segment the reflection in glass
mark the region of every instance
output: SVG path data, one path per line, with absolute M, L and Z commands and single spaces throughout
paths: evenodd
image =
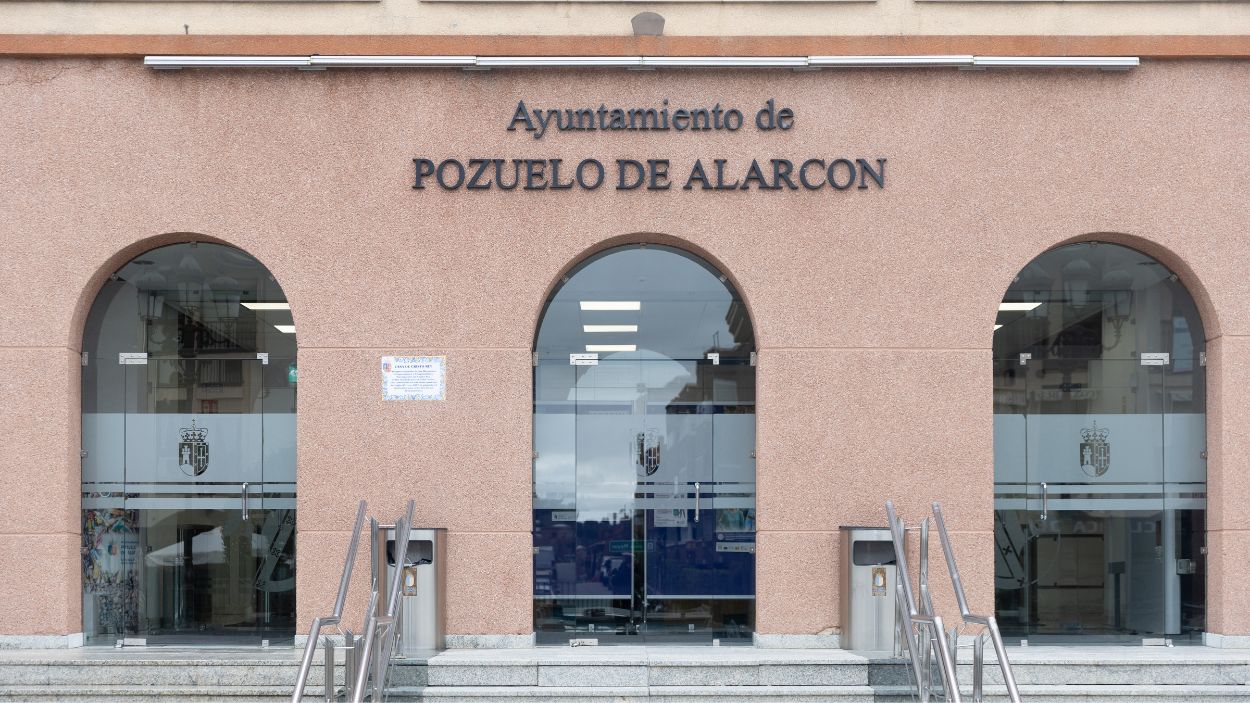
M 146 639 L 149 644 L 176 643 L 258 644 L 293 638 L 295 609 L 294 551 L 295 505 L 295 342 L 285 296 L 264 267 L 242 251 L 213 244 L 181 244 L 153 250 L 127 264 L 105 284 L 90 312 L 83 340 L 88 362 L 83 369 L 82 419 L 83 615 L 87 643 L 109 644 L 126 637 Z M 121 363 L 121 354 L 147 355 L 137 363 Z
M 994 334 L 996 597 L 998 618 L 1004 632 L 1033 639 L 1073 636 L 1136 640 L 1146 636 L 1195 637 L 1205 626 L 1205 514 L 1206 502 L 1204 333 L 1193 299 L 1175 276 L 1154 259 L 1124 247 L 1100 242 L 1065 246 L 1043 254 L 1023 269 L 1002 300 Z
M 540 643 L 563 642 L 574 636 L 601 640 L 750 643 L 754 619 L 755 480 L 754 451 L 755 414 L 753 332 L 742 301 L 719 273 L 693 256 L 671 248 L 631 246 L 611 250 L 581 263 L 549 300 L 536 341 L 534 424 L 534 562 L 535 626 Z

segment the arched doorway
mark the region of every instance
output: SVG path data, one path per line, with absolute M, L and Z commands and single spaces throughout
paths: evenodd
M 1194 301 L 1178 277 L 1155 259 L 1122 245 L 1088 242 L 1059 247 L 1039 256 L 1021 271 L 1002 299 L 994 334 L 996 610 L 1003 632 L 1034 641 L 1069 638 L 1139 641 L 1146 638 L 1198 638 L 1205 625 L 1206 391 L 1204 330 Z
M 561 643 L 573 638 L 593 638 L 602 644 L 674 641 L 688 642 L 751 643 L 754 623 L 755 568 L 755 344 L 752 324 L 742 299 L 721 272 L 691 253 L 665 246 L 630 245 L 595 254 L 568 273 L 548 300 L 536 335 L 534 382 L 534 625 L 539 643 Z
M 127 263 L 107 280 L 91 307 L 83 337 L 82 406 L 83 628 L 88 644 L 260 644 L 290 641 L 295 625 L 295 441 L 296 347 L 293 320 L 283 291 L 261 262 L 239 249 L 211 243 L 184 243 L 152 249 Z

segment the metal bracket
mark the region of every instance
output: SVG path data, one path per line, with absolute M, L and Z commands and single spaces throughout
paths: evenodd
M 123 352 L 119 354 L 119 365 L 146 365 L 148 362 L 148 355 L 146 352 L 140 353 L 133 353 Z
M 269 353 L 256 353 L 256 358 L 261 361 L 261 365 L 268 365 L 269 361 Z
M 1019 365 L 1023 366 L 1027 365 L 1027 362 L 1033 358 L 1032 353 L 1025 352 L 1019 354 Z
M 586 366 L 598 365 L 598 353 L 591 352 L 593 353 L 570 353 L 570 365 L 588 365 Z
M 711 352 L 706 355 L 707 359 L 711 361 L 713 365 L 719 365 L 720 355 L 718 352 Z
M 1165 366 L 1170 364 L 1170 353 L 1166 352 L 1161 352 L 1157 353 L 1140 353 L 1140 364 L 1143 366 Z
M 757 352 L 752 351 L 754 352 L 750 352 L 750 357 L 749 362 L 752 367 L 757 366 Z
M 1203 367 L 1207 365 L 1207 351 L 1199 351 L 1199 365 Z
M 83 351 L 81 354 L 81 366 L 85 367 L 88 366 L 89 360 L 89 352 Z
M 533 368 L 539 366 L 539 353 L 535 351 L 536 352 L 532 352 L 532 359 L 531 359 Z

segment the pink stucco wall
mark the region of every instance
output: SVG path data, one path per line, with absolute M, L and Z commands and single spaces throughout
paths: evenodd
M 1179 272 L 1203 308 L 1210 352 L 1210 631 L 1250 634 L 1250 616 L 1235 600 L 1249 573 L 1250 513 L 1243 508 L 1250 464 L 1250 366 L 1249 246 L 1250 134 L 1245 129 L 1250 66 L 1228 62 L 1149 62 L 1133 72 L 786 71 L 210 71 L 152 72 L 135 61 L 26 61 L 0 60 L 0 478 L 0 603 L 29 616 L 4 620 L 0 634 L 80 632 L 78 571 L 78 350 L 85 311 L 104 276 L 147 246 L 197 235 L 243 247 L 270 267 L 291 301 L 299 339 L 299 611 L 302 624 L 329 607 L 355 498 L 393 514 L 412 495 L 422 525 L 449 527 L 449 633 L 530 632 L 530 344 L 543 299 L 561 271 L 586 252 L 620 240 L 675 241 L 711 258 L 733 277 L 750 306 L 758 336 L 758 631 L 813 634 L 838 623 L 837 526 L 881 523 L 887 496 L 914 520 L 934 498 L 945 503 L 976 609 L 991 610 L 993 601 L 991 329 L 997 303 L 1018 269 L 1056 243 L 1095 235 L 1142 248 Z M 886 189 L 805 192 L 528 192 L 411 190 L 412 157 L 670 158 L 679 177 L 694 159 L 888 157 Z M 720 103 L 753 111 L 769 97 L 797 111 L 797 125 L 788 133 L 551 133 L 541 141 L 504 129 L 518 99 L 546 107 Z M 405 352 L 445 354 L 450 368 L 445 403 L 382 402 L 377 357 Z

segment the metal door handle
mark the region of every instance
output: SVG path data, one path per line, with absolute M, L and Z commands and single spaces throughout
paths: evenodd
M 1048 518 L 1048 486 L 1047 482 L 1040 482 L 1042 505 L 1040 519 L 1045 522 Z
M 697 523 L 700 521 L 700 490 L 701 486 L 700 482 L 695 482 L 694 486 L 695 488 L 695 503 L 694 522 Z
M 241 519 L 245 521 L 250 520 L 250 517 L 248 503 L 248 496 L 249 482 L 243 482 L 241 488 Z

